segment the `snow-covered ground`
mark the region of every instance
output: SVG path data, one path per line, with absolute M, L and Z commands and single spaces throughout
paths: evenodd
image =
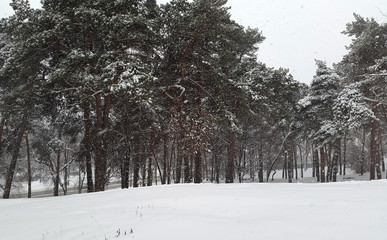
M 189 240 L 208 239 L 237 240 L 267 239 L 306 240 L 385 239 L 387 235 L 387 179 L 379 181 L 360 181 L 320 184 L 308 184 L 304 183 L 292 184 L 283 183 L 273 184 L 265 183 L 227 184 L 173 185 L 121 190 L 114 190 L 98 193 L 45 198 L 0 200 L 0 230 L 1 240 L 26 240 L 111 239 L 167 240 L 180 239 Z

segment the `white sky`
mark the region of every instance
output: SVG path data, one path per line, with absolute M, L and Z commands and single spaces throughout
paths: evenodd
M 296 80 L 306 83 L 310 83 L 315 72 L 315 68 L 314 59 L 326 60 L 328 64 L 339 62 L 346 51 L 345 46 L 350 44 L 350 39 L 341 33 L 345 28 L 345 24 L 354 20 L 352 13 L 357 13 L 364 17 L 373 17 L 379 22 L 387 22 L 387 0 L 274 0 L 229 0 L 228 4 L 231 8 L 232 18 L 240 24 L 260 29 L 263 33 L 266 39 L 260 46 L 258 54 L 259 60 L 271 67 L 281 67 L 288 68 Z M 6 17 L 12 14 L 13 11 L 9 4 L 12 0 L 0 0 L 0 17 Z M 39 7 L 41 0 L 30 0 L 32 7 Z M 168 2 L 168 0 L 158 0 L 158 4 Z

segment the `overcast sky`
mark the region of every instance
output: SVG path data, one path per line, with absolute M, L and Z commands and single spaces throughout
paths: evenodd
M 315 72 L 315 68 L 314 59 L 325 60 L 329 64 L 339 62 L 346 51 L 345 46 L 350 44 L 350 39 L 341 33 L 345 28 L 345 24 L 354 20 L 353 13 L 357 13 L 364 17 L 373 17 L 380 23 L 387 22 L 387 0 L 229 0 L 228 4 L 231 8 L 230 12 L 234 20 L 243 26 L 257 28 L 261 30 L 266 39 L 260 46 L 258 55 L 259 60 L 271 67 L 281 67 L 288 68 L 296 80 L 306 83 L 310 83 Z M 0 17 L 6 17 L 12 14 L 13 11 L 9 4 L 12 0 L 0 0 Z M 41 0 L 31 0 L 31 7 L 39 7 Z M 167 0 L 158 0 L 159 3 L 169 2 Z

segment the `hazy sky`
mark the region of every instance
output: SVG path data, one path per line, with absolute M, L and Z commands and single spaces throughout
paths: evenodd
M 345 46 L 350 44 L 350 39 L 341 33 L 345 28 L 345 24 L 354 20 L 353 15 L 354 12 L 366 17 L 373 17 L 380 23 L 387 22 L 387 0 L 229 0 L 228 4 L 233 19 L 246 27 L 250 26 L 261 30 L 266 39 L 260 46 L 258 54 L 258 59 L 271 67 L 281 67 L 288 68 L 295 79 L 305 83 L 310 83 L 315 72 L 315 68 L 314 59 L 326 60 L 328 64 L 339 62 L 346 51 Z M 13 13 L 13 9 L 9 6 L 10 0 L 1 0 L 0 5 L 0 17 L 7 17 Z M 40 0 L 30 0 L 32 7 L 39 7 Z M 168 2 L 168 0 L 158 0 L 159 3 L 163 3 Z

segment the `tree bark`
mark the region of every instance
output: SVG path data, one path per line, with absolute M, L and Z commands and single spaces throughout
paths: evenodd
M 369 168 L 370 174 L 370 180 L 375 180 L 375 174 L 376 166 L 378 159 L 378 151 L 379 151 L 377 142 L 378 142 L 377 136 L 378 134 L 378 122 L 375 120 L 373 120 L 371 124 L 370 144 L 370 170 Z
M 195 154 L 195 163 L 194 165 L 195 169 L 194 174 L 194 183 L 196 183 L 197 184 L 202 182 L 202 160 L 201 151 L 198 150 Z
M 101 93 L 97 93 L 96 95 L 95 93 L 96 105 L 96 127 L 97 131 L 95 137 L 95 153 L 96 151 L 95 158 L 95 192 L 104 191 L 105 181 L 105 173 L 103 170 L 103 165 L 104 158 L 102 138 L 103 122 L 103 117 L 102 100 Z
M 228 139 L 227 151 L 227 155 L 226 174 L 226 183 L 233 183 L 234 181 L 234 177 L 235 167 L 234 163 L 235 155 L 235 133 L 234 133 L 230 131 Z
M 341 162 L 341 138 L 338 138 L 334 143 L 334 147 L 333 145 L 334 150 L 332 162 L 333 168 L 332 176 L 332 180 L 333 182 L 337 182 L 338 166 L 338 162 Z
M 8 172 L 7 171 L 6 183 L 4 187 L 3 198 L 7 200 L 10 196 L 11 189 L 15 171 L 16 169 L 17 160 L 19 153 L 20 148 L 23 138 L 25 131 L 27 127 L 30 111 L 30 108 L 29 106 L 24 109 L 22 118 L 21 123 L 19 127 L 15 145 L 14 146 L 11 161 Z
M 168 168 L 168 133 L 166 129 L 163 134 L 163 175 L 161 179 L 161 183 L 164 184 L 166 184 Z
M 289 143 L 287 145 L 287 152 L 285 153 L 287 156 L 287 167 L 288 179 L 288 183 L 292 183 L 293 175 L 293 158 L 294 156 L 293 152 L 292 145 L 293 144 Z
M 61 153 L 60 146 L 57 146 L 58 149 L 56 149 L 57 158 L 56 165 L 56 170 L 54 190 L 54 196 L 59 196 L 59 187 L 60 175 L 60 171 Z M 61 141 L 61 132 L 59 132 L 58 140 Z
M 154 150 L 155 134 L 153 130 L 152 131 L 150 137 L 149 149 L 148 158 L 148 165 L 147 182 L 147 186 L 152 186 L 153 176 L 152 165 L 153 167 L 153 159 L 152 154 Z
M 325 152 L 323 147 L 321 147 L 320 150 L 320 165 L 321 169 L 319 170 L 321 170 L 320 174 L 321 182 L 324 183 L 326 179 L 325 178 L 325 165 L 326 159 Z
M 32 192 L 31 185 L 32 179 L 31 166 L 30 149 L 28 135 L 27 133 L 25 136 L 26 147 L 27 155 L 27 165 L 28 183 L 28 190 L 27 197 L 30 198 L 31 198 Z
M 343 174 L 345 177 L 346 173 L 346 163 L 347 147 L 347 136 L 345 133 L 344 137 L 343 150 Z
M 89 192 L 93 192 L 94 190 L 93 176 L 92 165 L 91 152 L 90 133 L 91 127 L 92 125 L 90 117 L 90 105 L 88 102 L 84 102 L 83 106 L 84 116 L 85 125 L 84 128 L 84 141 L 86 170 L 87 184 L 87 191 Z
M 258 178 L 259 182 L 263 182 L 264 180 L 264 173 L 263 175 L 264 171 L 263 158 L 263 150 L 262 145 L 260 145 L 258 151 L 259 151 L 258 154 Z

